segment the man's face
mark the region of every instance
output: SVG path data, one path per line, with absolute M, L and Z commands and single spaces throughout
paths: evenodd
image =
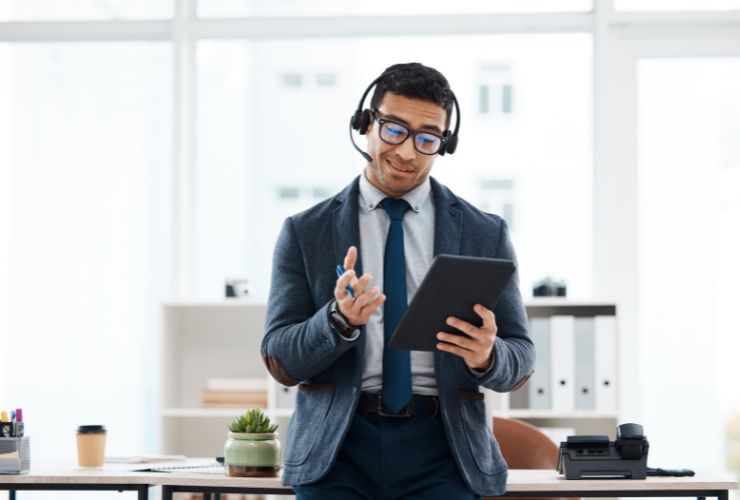
M 388 196 L 397 198 L 413 190 L 425 181 L 430 172 L 437 155 L 425 155 L 415 149 L 413 137 L 409 137 L 400 145 L 389 144 L 380 139 L 378 132 L 379 124 L 373 120 L 367 132 L 368 143 L 367 152 L 372 157 L 365 170 L 366 176 L 371 183 Z M 443 107 L 431 101 L 412 98 L 386 92 L 378 109 L 379 117 L 398 122 L 410 129 L 442 135 L 445 129 L 447 114 Z

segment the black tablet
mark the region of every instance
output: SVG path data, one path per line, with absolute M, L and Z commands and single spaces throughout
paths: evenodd
M 511 260 L 440 254 L 436 257 L 412 299 L 404 315 L 400 321 L 390 341 L 390 347 L 421 351 L 435 351 L 437 342 L 436 334 L 441 331 L 464 334 L 458 330 L 446 324 L 447 317 L 454 316 L 476 325 L 482 325 L 480 317 L 473 311 L 473 306 L 478 303 L 492 310 L 517 267 Z

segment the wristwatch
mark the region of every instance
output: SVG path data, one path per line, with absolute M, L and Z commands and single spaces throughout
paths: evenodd
M 329 323 L 333 330 L 343 337 L 348 338 L 353 337 L 358 327 L 351 324 L 338 308 L 336 300 L 333 300 L 329 308 Z

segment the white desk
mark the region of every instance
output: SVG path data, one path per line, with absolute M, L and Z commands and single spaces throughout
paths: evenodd
M 627 497 L 631 496 L 648 497 L 715 497 L 719 500 L 728 500 L 729 489 L 737 489 L 739 483 L 731 474 L 706 472 L 698 473 L 693 477 L 678 478 L 652 477 L 642 480 L 611 479 L 607 480 L 565 480 L 554 470 L 510 470 L 507 485 L 507 492 L 502 496 L 523 497 L 541 497 L 545 496 L 572 497 Z M 162 485 L 162 500 L 171 500 L 174 492 L 215 493 L 263 493 L 290 494 L 291 490 L 282 486 L 278 478 L 234 478 L 201 474 L 171 473 L 156 483 Z
M 105 468 L 81 468 L 68 461 L 31 461 L 31 472 L 19 475 L 0 475 L 0 490 L 10 490 L 9 496 L 10 500 L 15 500 L 15 491 L 33 490 L 112 491 L 133 491 L 137 493 L 138 500 L 147 500 L 149 488 L 156 485 L 151 482 L 153 478 L 151 474 L 131 472 L 136 466 L 131 465 L 105 464 Z M 136 464 L 141 469 L 143 464 Z
M 163 500 L 171 500 L 173 492 L 228 493 L 258 493 L 293 494 L 292 489 L 281 484 L 279 478 L 237 478 L 214 474 L 182 471 L 174 472 L 135 472 L 134 469 L 147 468 L 147 464 L 121 465 L 108 464 L 102 469 L 82 469 L 63 462 L 42 462 L 33 464 L 32 471 L 23 475 L 0 475 L 0 490 L 113 490 L 137 492 L 139 500 L 147 500 L 149 487 L 161 486 Z M 698 472 L 694 477 L 676 478 L 653 477 L 642 480 L 611 479 L 607 480 L 566 480 L 558 475 L 555 470 L 510 470 L 505 496 L 523 497 L 562 496 L 585 497 L 715 497 L 719 500 L 728 500 L 728 491 L 738 487 L 738 481 L 729 473 Z

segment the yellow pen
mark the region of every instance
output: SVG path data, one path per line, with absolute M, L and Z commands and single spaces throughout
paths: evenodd
M 0 422 L 4 422 L 6 423 L 10 422 L 9 417 L 8 419 L 8 414 L 6 410 L 3 410 L 0 414 Z

